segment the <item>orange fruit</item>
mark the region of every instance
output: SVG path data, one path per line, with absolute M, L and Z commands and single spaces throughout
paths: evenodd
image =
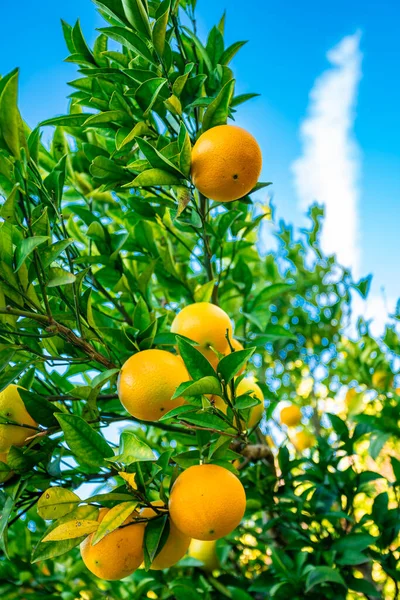
M 181 397 L 171 400 L 176 389 L 181 383 L 190 379 L 182 359 L 178 356 L 163 350 L 151 349 L 138 352 L 129 358 L 124 364 L 120 372 L 118 383 L 118 393 L 121 403 L 132 416 L 141 420 L 156 421 L 164 414 L 174 408 L 183 404 L 185 400 Z
M 260 388 L 250 376 L 242 379 L 238 385 L 236 391 L 236 395 L 237 397 L 241 395 L 248 394 L 260 400 L 261 403 L 251 408 L 247 423 L 243 422 L 244 425 L 251 429 L 259 422 L 262 417 L 264 410 L 264 396 L 262 391 Z M 214 396 L 213 399 L 216 407 L 226 414 L 227 410 L 227 405 L 222 398 L 218 396 Z
M 192 150 L 191 178 L 196 188 L 206 197 L 219 202 L 229 202 L 241 198 L 250 192 L 257 183 L 262 168 L 262 157 L 260 148 L 254 137 L 248 132 L 242 128 L 234 125 L 221 125 L 209 129 L 199 137 Z
M 1 422 L 3 419 L 15 422 L 22 425 L 28 425 L 33 427 L 37 427 L 37 423 L 33 420 L 27 411 L 18 391 L 18 385 L 10 384 L 4 390 L 0 392 L 0 412 Z M 35 434 L 35 430 L 15 425 L 3 424 L 0 423 L 0 452 L 8 452 L 11 446 L 23 446 L 27 438 Z
M 189 548 L 189 556 L 198 560 L 202 562 L 203 564 L 201 568 L 205 571 L 210 572 L 214 571 L 220 567 L 220 563 L 216 551 L 216 541 L 205 541 L 192 539 Z
M 314 436 L 305 430 L 301 430 L 294 435 L 292 441 L 293 445 L 295 446 L 296 450 L 300 452 L 307 449 L 311 447 L 315 444 L 315 440 Z
M 171 520 L 169 520 L 170 529 L 168 538 L 159 554 L 154 559 L 151 565 L 151 570 L 160 570 L 168 568 L 175 564 L 185 555 L 191 541 L 191 538 L 180 532 Z M 150 518 L 155 516 L 157 514 L 152 508 L 144 508 L 140 513 L 142 517 Z M 161 500 L 150 503 L 154 506 L 164 506 L 164 504 Z
M 298 406 L 293 404 L 286 407 L 281 410 L 280 415 L 280 422 L 285 425 L 289 427 L 295 427 L 301 423 L 302 413 Z
M 134 516 L 138 516 L 138 513 L 134 512 L 129 516 L 124 523 L 125 527 L 120 527 L 108 534 L 95 545 L 91 545 L 94 533 L 90 534 L 80 545 L 80 550 L 83 561 L 86 566 L 93 574 L 102 579 L 109 580 L 120 580 L 132 574 L 141 564 L 143 560 L 143 542 L 145 527 L 145 523 L 134 523 Z M 102 508 L 99 512 L 98 520 L 100 523 L 109 510 L 106 508 Z
M 171 328 L 171 332 L 184 336 L 198 343 L 197 349 L 215 366 L 218 361 L 217 356 L 212 348 L 224 355 L 229 352 L 229 346 L 226 337 L 227 329 L 230 339 L 232 336 L 232 325 L 228 315 L 219 307 L 211 303 L 205 302 L 200 302 L 186 306 L 177 314 L 172 323 Z
M 190 467 L 180 474 L 172 488 L 169 503 L 170 517 L 180 531 L 190 537 L 200 540 L 207 541 L 216 540 L 227 535 L 237 527 L 244 516 L 246 504 L 246 496 L 243 486 L 238 478 L 232 473 L 223 467 L 212 464 L 204 464 Z
M 376 370 L 372 376 L 372 382 L 373 388 L 378 389 L 386 389 L 393 385 L 393 378 L 392 373 L 387 371 L 381 370 Z

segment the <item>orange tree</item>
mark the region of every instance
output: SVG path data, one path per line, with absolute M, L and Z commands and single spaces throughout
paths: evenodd
M 235 95 L 235 80 L 229 64 L 244 42 L 224 45 L 224 16 L 204 43 L 196 34 L 195 0 L 95 0 L 106 24 L 90 49 L 78 24 L 62 26 L 72 62 L 79 66 L 79 77 L 70 83 L 72 90 L 69 114 L 50 119 L 30 131 L 17 109 L 18 70 L 0 78 L 0 183 L 2 195 L 0 233 L 0 530 L 1 534 L 0 589 L 4 599 L 145 598 L 207 599 L 399 598 L 399 397 L 393 384 L 400 344 L 394 317 L 381 340 L 375 340 L 362 319 L 352 340 L 343 334 L 351 319 L 351 293 L 368 294 L 369 277 L 356 283 L 349 272 L 322 251 L 319 242 L 324 210 L 316 206 L 310 210 L 310 225 L 296 237 L 288 225 L 276 224 L 260 190 L 269 183 L 257 183 L 261 162 L 258 145 L 247 132 L 230 127 L 240 105 L 256 94 Z M 280 242 L 276 252 L 260 253 L 256 237 L 264 220 Z M 43 127 L 53 126 L 50 144 L 41 142 Z

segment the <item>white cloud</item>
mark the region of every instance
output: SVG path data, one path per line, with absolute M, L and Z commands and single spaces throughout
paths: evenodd
M 295 161 L 292 166 L 295 178 L 295 187 L 303 209 L 314 202 L 323 203 L 326 207 L 326 218 L 322 238 L 323 249 L 328 253 L 336 252 L 339 262 L 357 272 L 359 264 L 358 206 L 359 192 L 358 180 L 360 168 L 359 150 L 353 134 L 354 110 L 361 73 L 362 55 L 359 48 L 361 34 L 357 31 L 354 35 L 345 37 L 333 48 L 326 55 L 332 67 L 322 73 L 316 80 L 309 96 L 308 114 L 301 125 L 302 156 Z

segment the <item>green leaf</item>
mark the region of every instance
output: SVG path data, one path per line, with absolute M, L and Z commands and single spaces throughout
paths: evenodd
M 260 96 L 260 94 L 256 93 L 248 93 L 244 94 L 241 94 L 234 97 L 231 102 L 231 107 L 235 107 L 253 98 Z
M 153 452 L 149 446 L 131 431 L 125 431 L 121 434 L 120 445 L 120 454 L 112 458 L 110 462 L 121 462 L 126 465 L 129 465 L 135 462 L 157 460 Z
M 159 169 L 148 169 L 137 176 L 132 182 L 128 183 L 123 186 L 124 188 L 133 187 L 140 187 L 167 186 L 180 185 L 182 180 L 171 173 L 167 171 Z
M 366 277 L 361 279 L 358 283 L 353 283 L 353 288 L 357 290 L 362 298 L 367 298 L 370 288 L 372 280 L 372 274 L 371 274 Z
M 80 25 L 79 18 L 72 29 L 71 34 L 72 42 L 75 48 L 75 52 L 82 55 L 89 64 L 95 64 L 93 56 L 84 38 Z
M 98 126 L 103 127 L 108 124 L 113 123 L 119 123 L 132 120 L 129 116 L 125 111 L 119 110 L 111 110 L 109 111 L 105 111 L 91 116 L 84 122 L 83 127 L 96 127 Z
M 228 384 L 232 379 L 241 369 L 248 361 L 255 351 L 256 349 L 255 347 L 247 349 L 239 350 L 231 353 L 224 357 L 219 361 L 217 369 L 218 373 L 223 381 Z
M 194 298 L 196 302 L 211 302 L 212 295 L 215 285 L 215 281 L 214 279 L 202 285 L 197 288 L 194 293 Z
M 111 27 L 99 29 L 99 31 L 106 35 L 140 56 L 144 59 L 154 64 L 154 61 L 150 50 L 146 43 L 134 32 L 122 27 Z
M 204 412 L 200 412 L 198 413 L 191 413 L 187 415 L 183 415 L 180 419 L 184 421 L 198 426 L 208 428 L 212 428 L 220 431 L 224 431 L 229 428 L 229 425 L 215 414 Z
M 138 503 L 137 501 L 126 501 L 128 502 L 123 502 L 115 506 L 109 510 L 100 523 L 96 532 L 92 540 L 92 546 L 96 544 L 107 535 L 119 527 L 132 514 Z
M 185 382 L 179 385 L 177 389 L 176 389 L 172 398 L 173 399 L 177 398 L 181 396 L 186 397 L 209 394 L 214 395 L 221 395 L 222 391 L 220 381 L 215 377 L 215 373 L 214 376 L 207 376 L 200 379 L 194 382 Z
M 183 74 L 177 77 L 173 84 L 172 90 L 174 95 L 178 97 L 179 98 L 184 88 L 189 76 L 192 71 L 194 67 L 194 63 L 190 63 L 186 64 L 185 69 Z
M 158 98 L 159 95 L 168 81 L 164 78 L 156 77 L 146 81 L 140 85 L 135 94 L 135 97 L 139 105 L 143 111 L 143 116 L 147 117 Z
M 49 278 L 47 284 L 46 282 L 46 287 L 50 288 L 64 285 L 68 285 L 74 283 L 76 279 L 75 275 L 59 267 L 52 267 L 54 268 L 49 268 L 48 273 Z
M 4 203 L 0 208 L 0 217 L 6 221 L 12 224 L 16 224 L 17 222 L 16 217 L 16 213 L 18 201 L 20 195 L 19 188 L 19 184 L 16 184 L 9 195 Z
M 83 535 L 86 536 L 98 529 L 100 523 L 96 520 L 88 520 L 74 519 L 58 526 L 46 535 L 41 541 L 45 543 L 50 542 L 67 540 L 79 538 Z
M 339 584 L 347 588 L 346 584 L 341 575 L 338 571 L 330 567 L 324 566 L 320 566 L 312 568 L 309 573 L 306 580 L 306 593 L 308 593 L 311 589 L 317 585 L 324 583 L 330 582 Z
M 151 321 L 151 317 L 146 303 L 144 299 L 140 296 L 138 301 L 135 307 L 133 315 L 133 326 L 140 331 L 144 330 L 150 325 Z
M 255 297 L 251 305 L 253 311 L 255 307 L 262 303 L 263 305 L 267 302 L 274 298 L 279 297 L 283 294 L 291 290 L 294 286 L 293 284 L 277 283 L 278 284 L 273 284 L 262 289 Z
M 117 182 L 126 180 L 126 174 L 123 168 L 116 164 L 113 160 L 109 159 L 104 156 L 97 156 L 92 163 L 90 167 L 90 171 L 91 175 L 97 179 L 109 181 L 117 181 Z
M 376 538 L 369 534 L 359 533 L 355 533 L 344 536 L 332 544 L 331 549 L 340 552 L 346 552 L 350 550 L 356 551 L 360 552 L 364 550 L 369 546 L 375 542 Z
M 45 126 L 53 126 L 60 127 L 58 126 L 69 127 L 81 127 L 89 117 L 94 115 L 90 113 L 80 113 L 78 114 L 73 114 L 62 116 L 52 118 L 44 121 L 39 124 L 40 127 Z
M 200 351 L 189 343 L 182 339 L 177 339 L 177 343 L 180 354 L 190 375 L 195 381 L 204 377 L 216 377 L 216 374 L 213 368 L 209 362 Z
M 55 405 L 36 393 L 29 392 L 21 387 L 19 390 L 19 394 L 23 401 L 28 412 L 35 422 L 46 427 L 51 427 L 57 425 L 57 421 L 54 415 L 55 412 L 60 412 L 60 409 Z
M 80 463 L 94 467 L 104 466 L 103 463 L 104 459 L 113 457 L 114 453 L 112 449 L 107 443 L 104 438 L 79 416 L 68 414 L 56 414 L 56 417 L 59 422 L 64 434 L 66 442 L 77 459 Z
M 162 170 L 167 171 L 180 178 L 180 177 L 184 178 L 185 177 L 183 173 L 167 158 L 163 156 L 161 152 L 160 152 L 148 142 L 141 138 L 135 138 L 140 150 L 153 168 Z
M 170 0 L 163 0 L 160 4 L 157 10 L 156 19 L 154 25 L 152 34 L 153 44 L 156 51 L 161 58 L 164 53 L 166 31 L 168 23 L 169 15 L 170 4 Z
M 220 58 L 219 63 L 222 65 L 228 65 L 233 58 L 236 54 L 247 42 L 248 41 L 239 41 L 234 43 L 225 50 Z
M 150 39 L 151 37 L 151 30 L 148 15 L 146 8 L 146 2 L 142 0 L 122 0 L 122 6 L 125 14 L 128 21 L 133 27 L 135 29 L 146 37 Z
M 21 129 L 21 118 L 17 107 L 18 97 L 18 81 L 19 73 L 17 70 L 7 81 L 1 94 L 0 99 L 0 131 L 9 149 L 15 158 L 20 159 Z
M 152 562 L 157 554 L 161 551 L 162 547 L 169 535 L 169 524 L 168 515 L 166 514 L 158 518 L 149 520 L 146 526 L 144 537 L 144 542 L 143 546 L 144 554 L 144 558 L 146 570 L 150 568 Z
M 203 118 L 202 129 L 203 132 L 215 126 L 226 124 L 228 117 L 230 104 L 234 91 L 235 81 L 232 79 L 225 84 L 217 96 L 207 108 Z
M 16 263 L 16 267 L 15 271 L 17 272 L 21 267 L 30 254 L 40 245 L 47 241 L 50 238 L 47 236 L 35 236 L 23 239 L 17 246 L 15 256 Z
M 264 333 L 256 336 L 255 339 L 258 343 L 269 343 L 281 340 L 295 339 L 295 335 L 281 325 L 268 324 L 266 328 Z
M 46 268 L 62 254 L 70 245 L 74 243 L 74 240 L 71 238 L 59 241 L 45 248 L 41 252 L 41 261 L 44 268 Z
M 81 501 L 79 497 L 74 492 L 62 487 L 55 486 L 47 489 L 39 498 L 37 506 L 37 510 L 40 517 L 47 520 L 57 519 L 71 512 Z
M 178 134 L 179 157 L 180 170 L 186 178 L 190 178 L 191 162 L 191 155 L 192 151 L 190 137 L 188 132 L 184 123 L 182 122 L 180 126 L 179 135 Z

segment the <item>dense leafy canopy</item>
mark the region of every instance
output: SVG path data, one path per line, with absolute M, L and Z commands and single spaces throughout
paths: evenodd
M 0 372 L 0 390 L 18 382 L 26 409 L 39 426 L 24 448 L 12 447 L 0 470 L 1 535 L 0 590 L 5 599 L 175 598 L 179 600 L 273 598 L 399 598 L 400 397 L 394 387 L 400 344 L 393 317 L 382 339 L 375 340 L 361 318 L 351 339 L 344 334 L 351 321 L 351 294 L 367 295 L 370 277 L 357 282 L 319 244 L 324 210 L 316 205 L 309 212 L 309 227 L 297 235 L 284 223 L 276 224 L 261 182 L 250 195 L 230 204 L 211 203 L 194 189 L 190 180 L 191 148 L 200 133 L 237 117 L 238 106 L 256 94 L 236 95 L 231 60 L 244 43 L 224 44 L 224 16 L 204 43 L 196 34 L 195 0 L 94 0 L 106 23 L 92 49 L 87 45 L 78 22 L 73 26 L 62 24 L 70 61 L 79 65 L 79 77 L 73 81 L 69 114 L 52 118 L 30 131 L 17 110 L 18 70 L 0 78 Z M 200 561 L 187 557 L 168 571 L 140 570 L 123 582 L 107 582 L 94 578 L 79 559 L 78 544 L 92 531 L 98 540 L 121 525 L 132 509 L 159 496 L 165 500 L 179 471 L 202 460 L 220 465 L 238 473 L 247 493 L 247 512 L 240 527 L 216 545 L 221 567 L 213 576 L 202 571 Z M 188 401 L 153 424 L 130 418 L 117 398 L 117 378 L 121 366 L 133 353 L 154 347 L 175 352 L 178 347 L 192 379 L 178 390 Z M 190 342 L 169 332 L 178 309 L 198 301 L 211 301 L 223 307 L 235 324 L 234 335 L 246 348 L 221 360 L 217 373 Z M 245 363 L 265 394 L 265 416 L 259 426 L 248 432 L 243 423 L 256 402 L 248 395 L 236 397 L 234 378 Z M 303 452 L 295 450 L 294 432 L 279 424 L 279 408 L 290 402 L 302 408 L 303 422 L 297 429 L 310 431 L 315 437 L 313 447 Z M 146 568 L 164 541 L 164 517 L 147 526 L 145 540 Z M 207 394 L 222 394 L 231 400 L 226 415 L 214 407 Z M 270 228 L 278 241 L 277 250 L 262 247 L 262 231 Z M 97 517 L 99 506 L 111 508 L 105 525 L 98 526 Z M 115 442 L 115 424 L 123 424 L 119 447 Z M 344 403 L 346 388 L 354 388 L 350 402 Z

